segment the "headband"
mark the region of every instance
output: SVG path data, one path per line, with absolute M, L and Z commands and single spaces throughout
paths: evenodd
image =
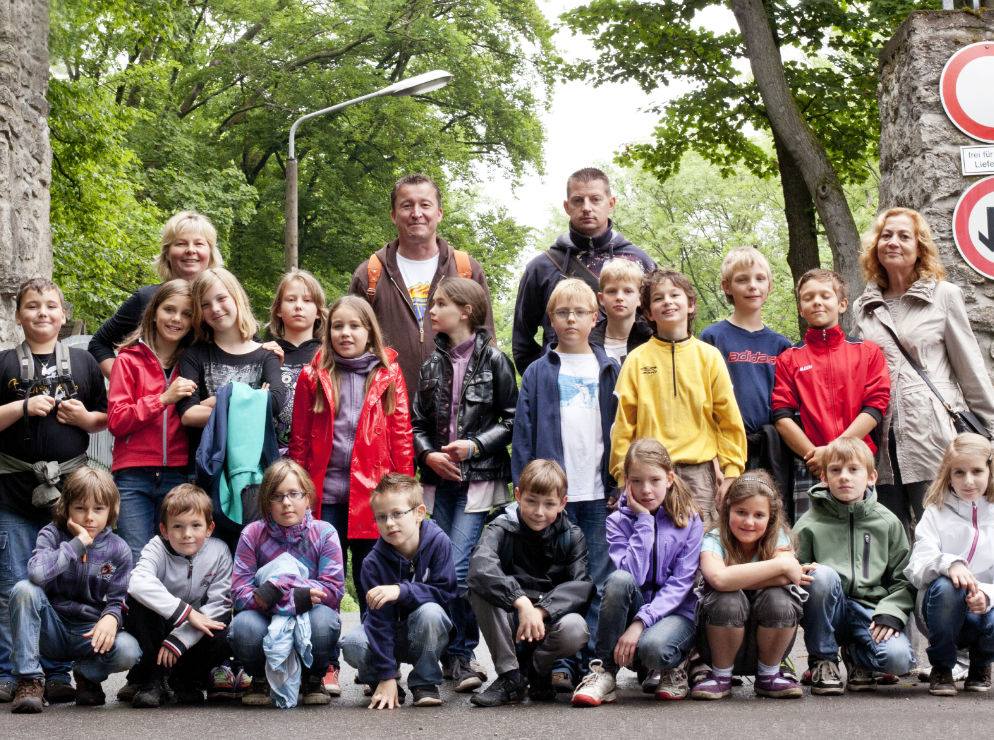
M 775 489 L 766 481 L 760 478 L 753 476 L 740 476 L 737 480 L 741 481 L 750 482 L 755 482 L 765 487 L 772 493 L 779 495 Z

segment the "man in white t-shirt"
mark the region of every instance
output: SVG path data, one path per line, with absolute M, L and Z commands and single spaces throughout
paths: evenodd
M 348 292 L 369 299 L 377 318 L 386 344 L 396 350 L 408 390 L 412 394 L 416 388 L 420 367 L 435 349 L 434 336 L 427 314 L 435 287 L 443 277 L 459 277 L 462 268 L 489 293 L 483 267 L 469 255 L 459 256 L 436 232 L 443 215 L 440 190 L 432 179 L 422 174 L 410 174 L 399 179 L 391 192 L 391 218 L 397 230 L 398 238 L 376 252 L 373 258 L 360 264 L 354 273 Z M 486 329 L 494 336 L 492 311 L 486 319 Z

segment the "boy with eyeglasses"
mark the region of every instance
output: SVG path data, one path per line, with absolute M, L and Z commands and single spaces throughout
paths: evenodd
M 558 340 L 547 348 L 539 359 L 529 365 L 522 378 L 512 436 L 512 477 L 516 487 L 525 465 L 536 459 L 552 459 L 566 471 L 569 500 L 565 507 L 567 518 L 583 532 L 589 552 L 589 571 L 597 590 L 587 613 L 587 622 L 591 636 L 596 634 L 601 591 L 612 569 L 606 537 L 606 499 L 616 485 L 609 471 L 610 436 L 617 405 L 614 389 L 620 366 L 599 347 L 591 345 L 589 337 L 597 319 L 597 298 L 593 290 L 581 280 L 570 278 L 561 281 L 551 293 L 547 310 Z M 574 678 L 593 656 L 593 644 L 571 667 L 560 663 L 553 672 L 553 684 L 558 693 L 572 693 Z
M 414 665 L 406 680 L 412 694 L 414 706 L 437 706 L 441 704 L 438 686 L 443 680 L 439 660 L 447 645 L 452 623 L 445 608 L 456 595 L 456 579 L 451 542 L 441 528 L 426 518 L 422 487 L 412 476 L 388 472 L 371 492 L 370 501 L 380 536 L 362 565 L 361 582 L 369 588 L 365 595 L 367 606 L 361 625 L 350 632 L 342 643 L 344 660 L 357 669 L 359 681 L 371 687 L 373 695 L 368 708 L 392 709 L 404 703 L 407 694 L 398 685 L 398 666 L 402 661 Z

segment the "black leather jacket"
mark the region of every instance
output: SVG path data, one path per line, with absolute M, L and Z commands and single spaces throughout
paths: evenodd
M 481 328 L 477 333 L 473 352 L 464 377 L 457 419 L 457 438 L 473 440 L 479 448 L 479 454 L 460 464 L 463 482 L 497 480 L 505 483 L 511 481 L 510 460 L 506 447 L 511 442 L 513 421 L 518 394 L 515 372 L 510 359 L 493 344 L 488 333 Z M 411 409 L 415 458 L 421 470 L 421 478 L 424 483 L 437 484 L 442 480 L 425 462 L 425 456 L 448 443 L 452 395 L 453 367 L 448 354 L 449 340 L 444 334 L 434 337 L 437 348 L 421 368 L 417 390 Z

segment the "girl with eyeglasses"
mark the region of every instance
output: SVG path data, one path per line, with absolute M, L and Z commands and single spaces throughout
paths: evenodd
M 307 617 L 310 633 L 310 664 L 294 639 L 300 661 L 299 702 L 308 705 L 328 704 L 331 698 L 324 686 L 323 679 L 337 646 L 341 626 L 338 609 L 344 590 L 344 571 L 339 537 L 334 527 L 314 517 L 311 510 L 315 502 L 315 489 L 306 471 L 292 460 L 282 459 L 273 464 L 266 470 L 259 488 L 258 506 L 263 518 L 250 523 L 242 531 L 235 554 L 232 576 L 232 598 L 236 612 L 229 629 L 229 641 L 235 656 L 253 677 L 250 690 L 242 696 L 242 703 L 251 706 L 272 706 L 275 698 L 281 707 L 293 706 L 298 701 L 292 675 L 281 686 L 271 686 L 265 673 L 268 656 L 263 642 L 272 631 L 271 622 L 275 617 Z M 271 639 L 273 651 L 281 640 Z

